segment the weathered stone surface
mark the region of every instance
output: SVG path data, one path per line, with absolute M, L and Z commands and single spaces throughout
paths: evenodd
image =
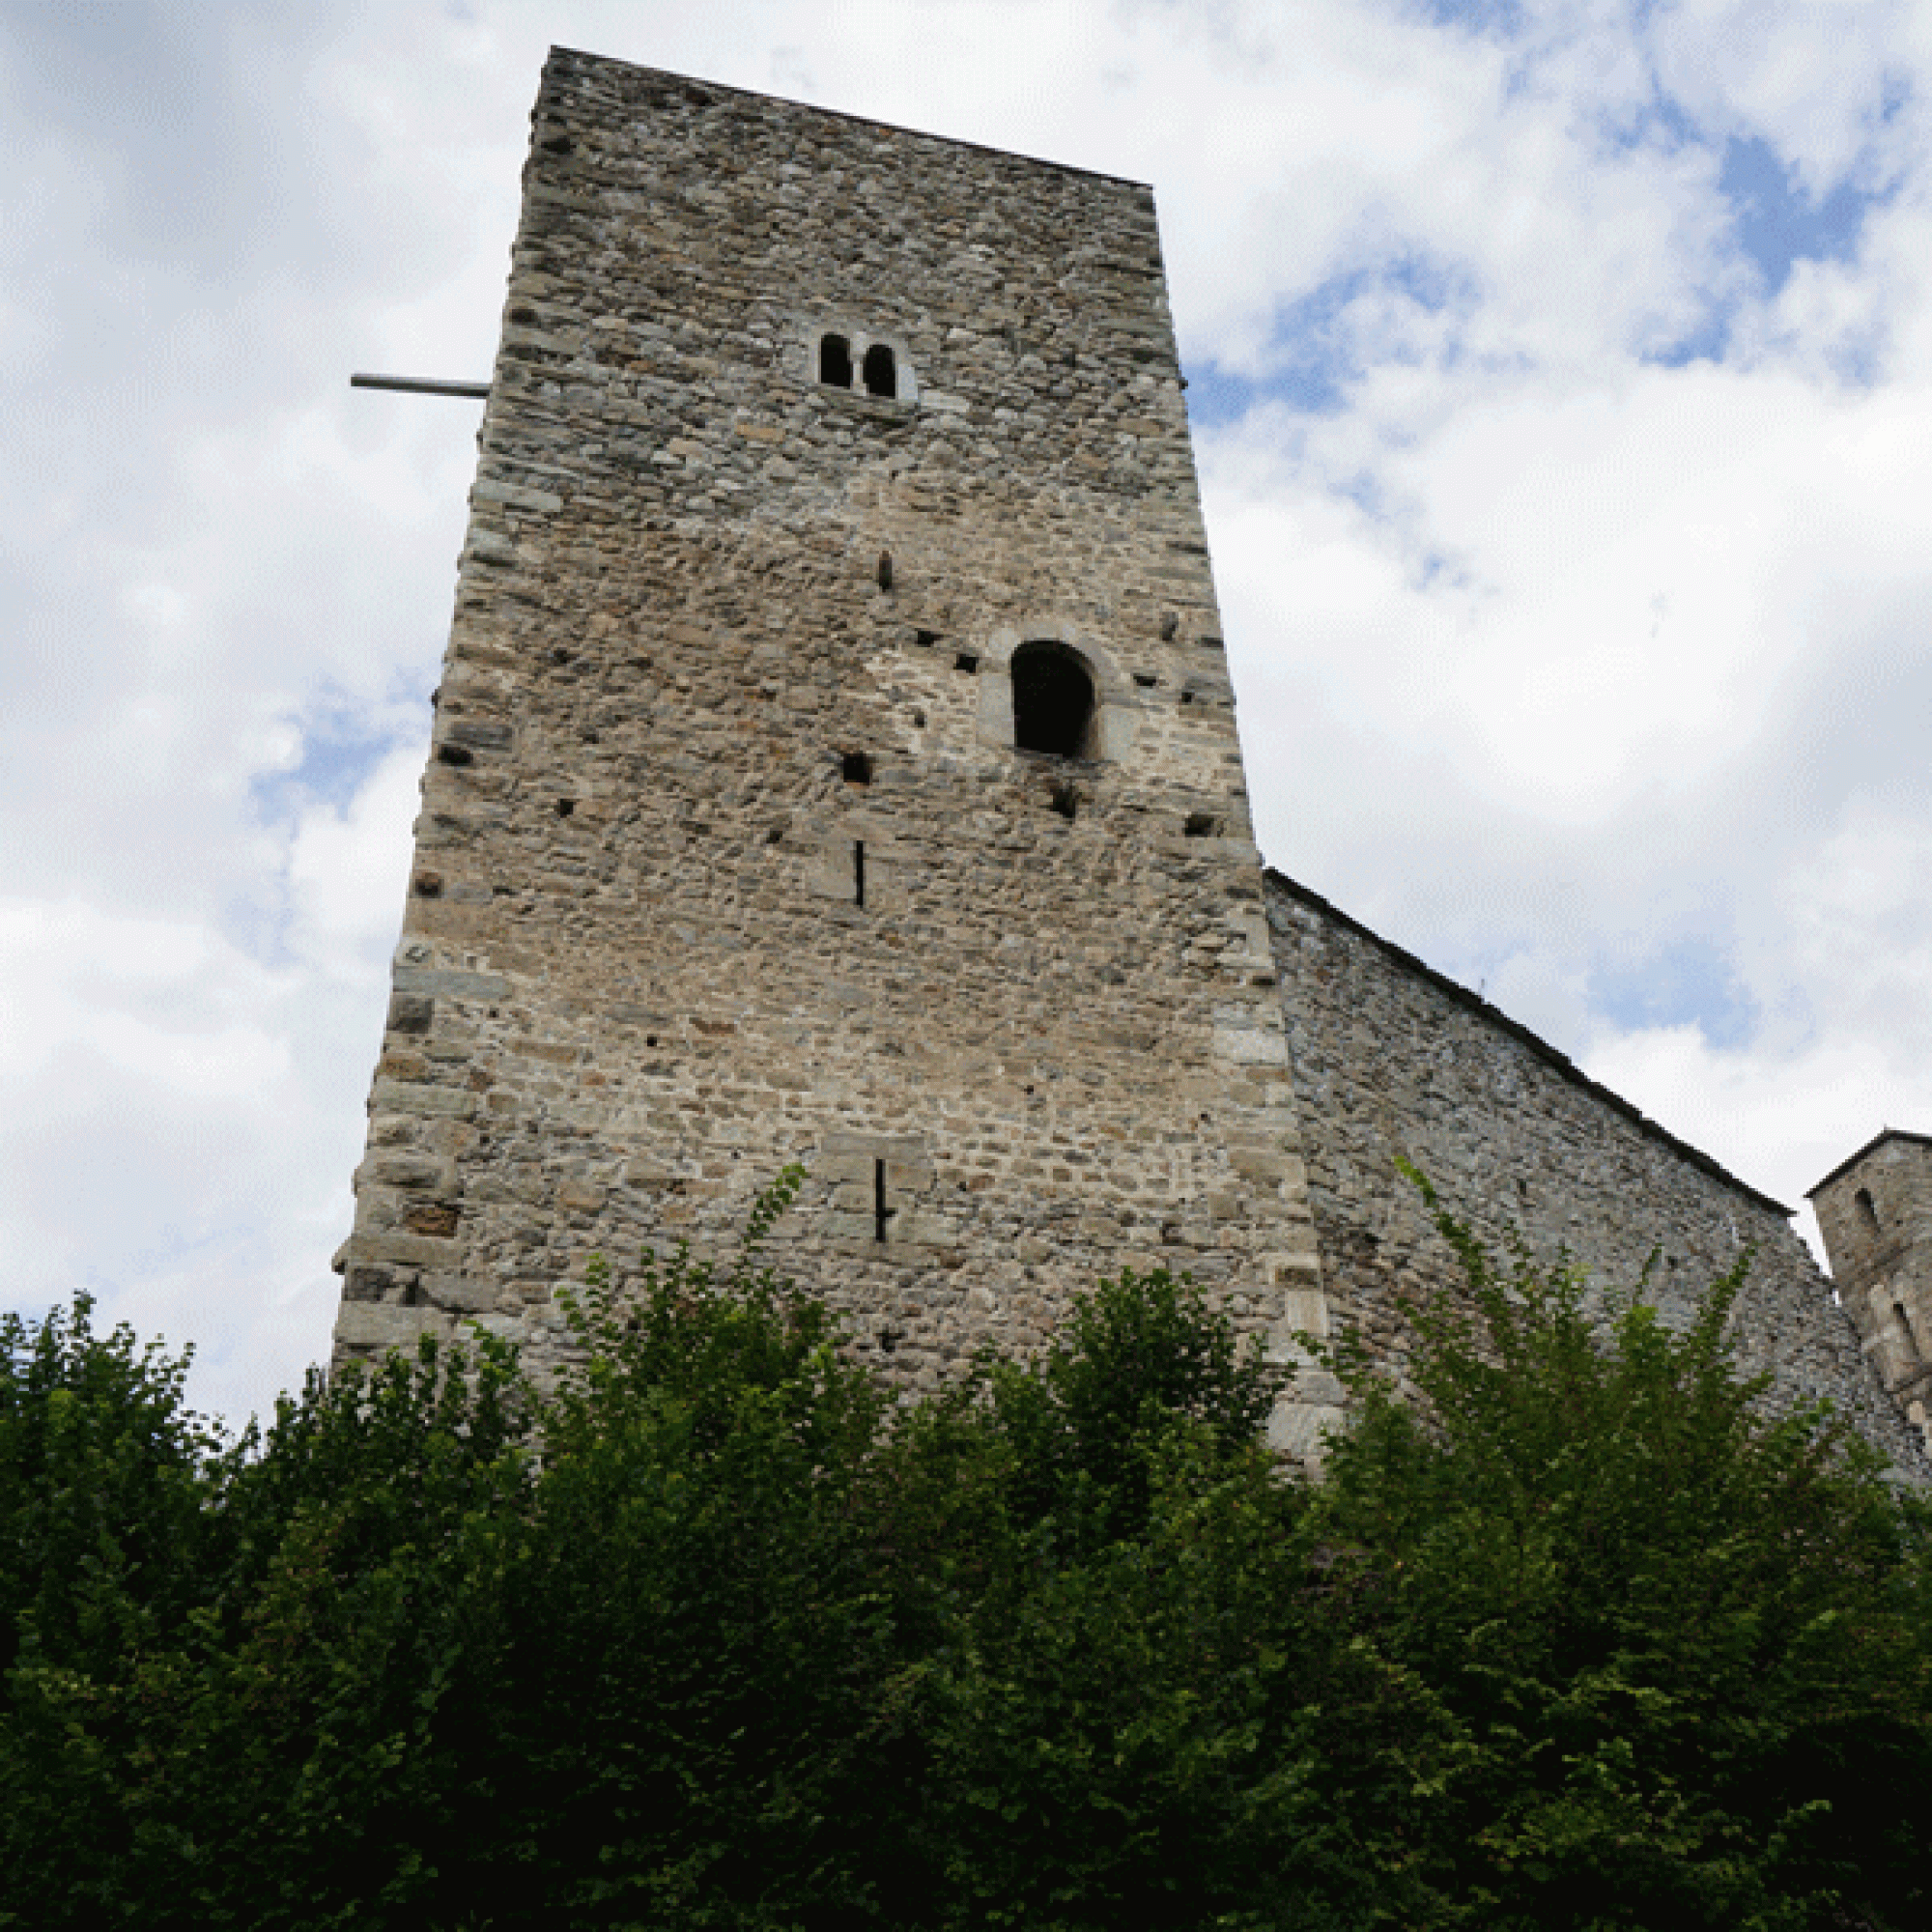
M 478 1314 L 495 1308 L 500 1297 L 500 1285 L 492 1281 L 478 1281 L 458 1275 L 429 1274 L 423 1278 L 422 1287 L 429 1301 L 437 1307 L 463 1315 Z
M 412 1350 L 424 1333 L 440 1338 L 449 1332 L 449 1319 L 432 1308 L 347 1300 L 339 1310 L 334 1336 L 338 1350 L 352 1352 L 383 1351 L 394 1349 Z
M 1697 1296 L 1749 1247 L 1753 1260 L 1734 1319 L 1743 1365 L 1774 1377 L 1769 1399 L 1778 1408 L 1824 1398 L 1848 1414 L 1900 1469 L 1921 1478 L 1928 1472 L 1917 1438 L 1867 1366 L 1852 1322 L 1781 1208 L 1588 1079 L 1559 1053 L 1302 887 L 1271 872 L 1268 895 L 1329 1317 L 1339 1330 L 1364 1335 L 1378 1357 L 1399 1365 L 1408 1344 L 1404 1306 L 1413 1297 L 1456 1292 L 1461 1270 L 1415 1189 L 1395 1167 L 1401 1156 L 1429 1178 L 1450 1208 L 1498 1249 L 1513 1226 L 1542 1261 L 1566 1254 L 1606 1288 L 1632 1289 L 1656 1254 L 1647 1292 L 1666 1321 L 1686 1321 Z
M 1809 1191 L 1844 1310 L 1854 1325 L 1868 1363 L 1915 1426 L 1924 1433 L 1932 1419 L 1932 1137 L 1888 1128 Z
M 432 1084 L 425 1081 L 379 1078 L 372 1089 L 371 1111 L 377 1115 L 391 1114 L 467 1117 L 475 1111 L 477 1097 L 473 1092 Z
M 793 1160 L 810 1178 L 772 1237 L 774 1261 L 848 1312 L 861 1341 L 917 1385 L 993 1336 L 1020 1350 L 1050 1335 L 1070 1294 L 1129 1259 L 1191 1270 L 1258 1337 L 1320 1295 L 1292 1091 L 1153 214 L 1146 187 L 559 51 L 545 70 L 430 764 L 351 1260 L 394 1301 L 491 1311 L 543 1367 L 562 1344 L 547 1308 L 511 1284 L 554 1288 L 601 1248 L 623 1275 L 644 1245 L 728 1246 L 757 1190 Z M 1069 753 L 1019 748 L 1013 660 L 1046 639 L 1084 664 L 1094 712 Z M 845 338 L 856 388 L 820 381 L 824 336 Z M 895 394 L 864 392 L 871 349 L 891 350 Z M 343 1331 L 346 1350 L 382 1345 L 367 1326 Z

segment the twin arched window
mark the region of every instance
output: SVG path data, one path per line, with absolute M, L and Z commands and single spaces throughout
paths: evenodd
M 866 348 L 856 367 L 851 341 L 844 334 L 827 333 L 819 339 L 817 379 L 823 384 L 848 390 L 860 385 L 870 396 L 890 400 L 897 399 L 900 389 L 895 353 L 889 345 L 876 341 Z

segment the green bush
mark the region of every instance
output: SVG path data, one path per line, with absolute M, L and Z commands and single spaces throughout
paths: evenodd
M 493 1701 L 488 1813 L 476 1819 L 469 1856 L 481 1888 L 464 1903 L 478 1922 L 713 1927 L 864 1922 L 872 1916 L 879 1833 L 890 1830 L 894 1791 L 879 1776 L 894 1740 L 897 1660 L 891 1591 L 882 1585 L 870 1532 L 872 1472 L 889 1406 L 877 1385 L 836 1350 L 830 1317 L 755 1264 L 757 1238 L 795 1182 L 790 1176 L 758 1208 L 741 1264 L 724 1279 L 684 1255 L 648 1266 L 634 1292 L 620 1300 L 601 1265 L 572 1312 L 589 1357 L 543 1415 L 543 1474 L 506 1574 L 504 1600 L 512 1641 Z
M 1501 1272 L 1452 1219 L 1468 1293 L 1417 1311 L 1402 1399 L 1360 1355 L 1334 1350 L 1355 1415 L 1317 1480 L 1272 1460 L 1260 1434 L 1278 1383 L 1187 1283 L 1159 1274 L 1103 1284 L 1033 1364 L 985 1361 L 939 1398 L 905 1401 L 841 1353 L 835 1319 L 764 1268 L 757 1248 L 792 1178 L 761 1204 L 740 1262 L 721 1271 L 673 1255 L 619 1293 L 600 1264 L 570 1310 L 582 1356 L 561 1386 L 539 1396 L 499 1345 L 435 1350 L 307 1387 L 233 1442 L 185 1407 L 183 1359 L 92 1328 L 87 1305 L 0 1330 L 0 1923 L 39 1926 L 893 1928 L 1850 1927 L 1926 1923 L 1916 1827 L 1932 1790 L 1926 1514 L 1830 1415 L 1769 1416 L 1725 1345 L 1739 1277 L 1718 1284 L 1689 1327 L 1522 1263 Z
M 1913 1821 L 1932 1790 L 1923 1510 L 1894 1498 L 1873 1452 L 1823 1407 L 1769 1416 L 1766 1379 L 1740 1377 L 1726 1337 L 1748 1258 L 1708 1293 L 1690 1323 L 1674 1333 L 1637 1293 L 1595 1297 L 1576 1271 L 1539 1269 L 1521 1256 L 1505 1271 L 1438 1206 L 1437 1225 L 1463 1260 L 1468 1296 L 1415 1309 L 1418 1341 L 1403 1397 L 1358 1354 L 1337 1361 L 1355 1397 L 1356 1422 L 1331 1453 L 1318 1506 L 1355 1641 L 1426 1685 L 1439 1706 L 1445 1774 L 1429 1798 L 1443 1924 L 1755 1927 L 1925 1923 L 1928 1899 Z
M 473 1756 L 462 1723 L 464 1680 L 486 1677 L 501 1633 L 478 1624 L 496 1545 L 529 1489 L 514 1367 L 502 1350 L 399 1358 L 283 1401 L 268 1432 L 230 1444 L 182 1402 L 185 1362 L 89 1330 L 84 1301 L 72 1317 L 7 1326 L 0 1527 L 18 1608 L 0 1720 L 0 1924 L 256 1926 L 345 1922 L 412 1906 L 437 1889 L 432 1847 Z

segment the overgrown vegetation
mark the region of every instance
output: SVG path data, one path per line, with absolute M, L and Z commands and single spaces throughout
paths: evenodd
M 1079 1304 L 1056 1348 L 1030 1367 L 986 1360 L 961 1387 L 906 1406 L 838 1350 L 836 1321 L 749 1258 L 724 1275 L 676 1258 L 621 1299 L 597 1270 L 572 1312 L 587 1354 L 568 1386 L 540 1398 L 488 1340 L 303 1388 L 263 1430 L 231 1442 L 186 1406 L 182 1360 L 91 1326 L 89 1304 L 0 1327 L 0 1923 L 38 1927 L 1307 1928 L 1920 1927 L 1932 1913 L 1916 1830 L 1932 1795 L 1932 1647 L 1925 1514 L 1828 1414 L 1766 1417 L 1723 1340 L 1738 1280 L 1716 1284 L 1692 1327 L 1675 1334 L 1634 1293 L 1604 1308 L 1570 1276 L 1497 1265 L 1444 1215 L 1470 1276 L 1461 1302 L 1421 1310 L 1403 1401 L 1358 1357 L 1336 1351 L 1357 1416 L 1316 1482 L 1272 1461 L 1260 1435 L 1276 1384 L 1184 1281 L 1124 1276 Z

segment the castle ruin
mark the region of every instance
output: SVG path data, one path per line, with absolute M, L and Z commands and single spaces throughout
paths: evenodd
M 1251 826 L 1151 191 L 1143 185 L 559 49 L 543 75 L 443 674 L 336 1331 L 338 1355 L 368 1352 L 473 1321 L 518 1341 L 541 1373 L 566 1344 L 555 1293 L 599 1251 L 619 1267 L 646 1247 L 727 1248 L 756 1193 L 792 1161 L 809 1177 L 770 1241 L 779 1266 L 843 1311 L 857 1346 L 919 1385 L 986 1344 L 1022 1352 L 1047 1337 L 1070 1295 L 1124 1266 L 1188 1271 L 1243 1330 L 1292 1358 L 1297 1333 L 1351 1328 L 1397 1349 L 1403 1297 L 1451 1281 L 1454 1264 L 1394 1163 L 1412 1158 L 1458 1208 L 1626 1281 L 1659 1249 L 1653 1291 L 1668 1313 L 1754 1246 L 1740 1335 L 1782 1402 L 1831 1396 L 1903 1467 L 1918 1450 L 1853 1322 L 1777 1207 L 1643 1119 L 1495 1011 L 1261 864 Z M 1340 1416 L 1340 1388 L 1306 1366 L 1273 1434 L 1299 1454 Z

